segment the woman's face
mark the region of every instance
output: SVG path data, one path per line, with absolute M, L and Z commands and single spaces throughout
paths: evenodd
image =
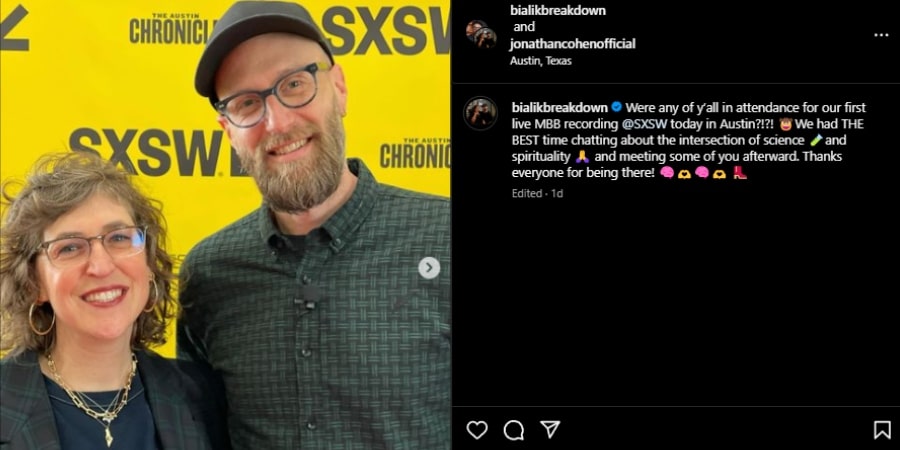
M 101 239 L 90 240 L 90 250 L 88 258 L 84 262 L 70 267 L 60 268 L 53 265 L 45 251 L 39 253 L 36 264 L 41 292 L 39 302 L 50 301 L 56 317 L 56 328 L 57 344 L 73 341 L 83 345 L 100 344 L 120 340 L 130 342 L 133 325 L 139 315 L 146 306 L 149 298 L 151 273 L 145 251 L 113 259 L 104 247 Z M 117 200 L 105 194 L 95 194 L 80 205 L 60 217 L 43 231 L 43 241 L 73 236 L 88 238 L 105 234 L 122 227 L 144 225 L 134 223 L 130 210 Z

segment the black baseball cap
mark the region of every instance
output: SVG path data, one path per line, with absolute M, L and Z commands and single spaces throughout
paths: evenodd
M 274 32 L 292 33 L 312 40 L 318 43 L 328 55 L 330 62 L 334 63 L 333 55 L 330 47 L 309 13 L 305 8 L 296 3 L 277 1 L 238 1 L 232 5 L 216 23 L 200 59 L 195 76 L 195 89 L 202 96 L 209 98 L 212 104 L 218 101 L 214 84 L 215 75 L 223 60 L 233 49 L 246 40 L 259 35 Z

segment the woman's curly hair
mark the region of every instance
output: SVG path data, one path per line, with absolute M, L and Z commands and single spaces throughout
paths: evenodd
M 0 354 L 14 355 L 28 349 L 44 354 L 51 350 L 55 342 L 54 312 L 48 301 L 31 309 L 38 299 L 40 292 L 36 262 L 45 229 L 66 213 L 77 207 L 96 193 L 106 194 L 120 201 L 130 212 L 135 224 L 146 228 L 145 256 L 156 287 L 149 290 L 148 303 L 153 302 L 151 312 L 142 312 L 136 322 L 131 344 L 135 350 L 165 344 L 167 324 L 176 317 L 178 307 L 172 292 L 174 279 L 173 260 L 166 250 L 166 227 L 160 202 L 144 195 L 133 182 L 131 176 L 95 154 L 79 151 L 45 154 L 37 161 L 24 181 L 4 180 L 0 185 L 0 198 L 4 213 L 0 235 Z M 48 334 L 41 336 L 32 331 L 32 325 L 40 330 L 51 329 Z

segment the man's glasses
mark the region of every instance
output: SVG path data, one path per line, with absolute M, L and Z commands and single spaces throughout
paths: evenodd
M 146 228 L 133 226 L 120 228 L 95 237 L 65 237 L 44 242 L 38 247 L 38 251 L 44 250 L 49 260 L 53 266 L 62 269 L 81 265 L 89 260 L 91 253 L 93 240 L 100 240 L 103 246 L 112 259 L 116 259 L 136 255 L 144 250 L 146 242 Z
M 288 74 L 279 80 L 270 88 L 259 91 L 249 91 L 236 94 L 214 104 L 215 109 L 224 116 L 234 125 L 241 128 L 253 127 L 261 121 L 267 112 L 266 99 L 269 95 L 274 95 L 283 106 L 291 108 L 298 108 L 306 105 L 314 99 L 317 93 L 317 83 L 316 72 L 320 70 L 328 70 L 329 66 L 324 63 L 316 62 Z

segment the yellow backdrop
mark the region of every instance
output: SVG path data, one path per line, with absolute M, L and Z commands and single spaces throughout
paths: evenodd
M 40 153 L 52 151 L 88 150 L 96 152 L 132 171 L 147 194 L 162 201 L 169 228 L 169 249 L 180 260 L 197 241 L 258 206 L 260 198 L 253 180 L 239 173 L 238 163 L 208 101 L 193 90 L 194 70 L 212 26 L 232 1 L 119 0 L 113 1 L 3 0 L 0 4 L 0 19 L 3 25 L 0 52 L 0 178 L 21 178 Z M 348 113 L 346 120 L 348 155 L 362 157 L 380 181 L 449 196 L 450 141 L 449 108 L 449 0 L 334 2 L 313 0 L 302 3 L 318 21 L 334 50 L 336 63 L 343 65 L 349 90 Z M 158 351 L 174 357 L 174 338 Z

